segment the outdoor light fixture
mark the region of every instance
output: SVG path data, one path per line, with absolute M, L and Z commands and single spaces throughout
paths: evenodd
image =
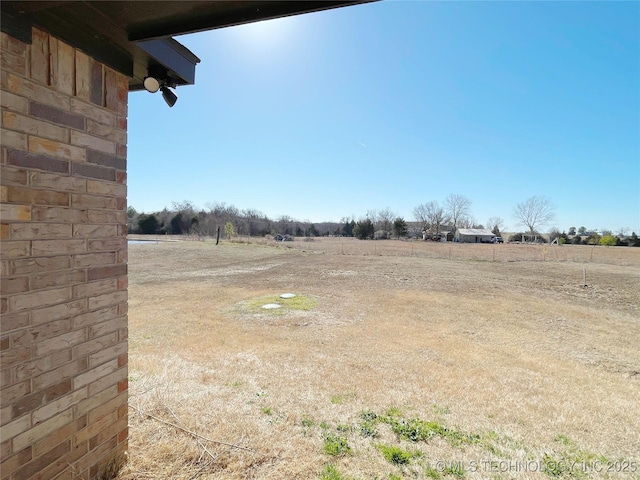
M 163 98 L 169 107 L 173 107 L 177 100 L 177 95 L 169 88 L 175 88 L 176 86 L 175 80 L 168 76 L 167 71 L 158 67 L 152 66 L 149 69 L 149 76 L 146 76 L 143 81 L 143 85 L 146 90 L 151 93 L 155 93 L 160 90 Z
M 152 93 L 156 93 L 160 88 L 160 82 L 154 77 L 149 76 L 144 78 L 144 82 L 143 83 L 144 87 L 148 92 Z
M 160 89 L 162 93 L 163 98 L 169 107 L 173 107 L 177 100 L 177 96 L 172 90 L 171 91 L 167 85 L 163 85 Z

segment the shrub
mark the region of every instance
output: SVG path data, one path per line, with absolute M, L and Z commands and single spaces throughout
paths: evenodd
M 571 242 L 573 244 L 578 245 L 582 243 L 582 239 L 581 236 L 578 235 L 574 237 Z
M 609 246 L 615 246 L 617 243 L 618 238 L 610 234 L 603 236 L 600 240 L 600 245 Z

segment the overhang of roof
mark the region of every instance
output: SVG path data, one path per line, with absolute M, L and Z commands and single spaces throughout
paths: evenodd
M 470 236 L 497 236 L 489 229 L 462 229 L 462 228 L 457 230 L 457 231 L 459 235 Z
M 192 1 L 188 0 L 162 1 L 22 1 L 2 0 L 0 4 L 2 12 L 1 23 L 2 31 L 27 43 L 31 43 L 31 27 L 35 26 L 83 51 L 112 68 L 130 77 L 130 90 L 139 90 L 150 67 L 165 68 L 178 85 L 186 85 L 195 83 L 195 65 L 201 60 L 171 36 L 197 32 L 368 2 L 372 0 L 254 1 Z

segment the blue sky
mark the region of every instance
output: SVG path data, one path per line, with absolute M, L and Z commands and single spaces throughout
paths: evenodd
M 196 85 L 177 88 L 178 102 L 170 110 L 158 93 L 136 92 L 129 96 L 128 204 L 147 214 L 187 199 L 203 209 L 207 204 L 226 203 L 241 209 L 256 209 L 274 219 L 282 215 L 313 222 L 338 221 L 345 216 L 363 217 L 368 210 L 389 209 L 411 221 L 415 206 L 432 201 L 443 202 L 448 194 L 463 194 L 472 201 L 471 213 L 480 224 L 495 215 L 503 218 L 509 231 L 517 230 L 512 214 L 515 204 L 535 195 L 548 197 L 556 207 L 556 220 L 548 226 L 640 231 L 640 2 L 469 2 L 385 1 L 177 37 L 202 60 L 196 69 Z

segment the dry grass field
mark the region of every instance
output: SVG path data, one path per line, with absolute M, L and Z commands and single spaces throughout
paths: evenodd
M 572 246 L 468 245 L 324 238 L 290 243 L 170 242 L 129 245 L 130 393 L 130 459 L 119 475 L 119 480 L 148 479 L 456 479 L 640 478 L 640 249 Z M 281 309 L 263 309 L 267 303 L 282 303 Z M 278 297 L 286 291 L 297 295 L 293 300 Z

